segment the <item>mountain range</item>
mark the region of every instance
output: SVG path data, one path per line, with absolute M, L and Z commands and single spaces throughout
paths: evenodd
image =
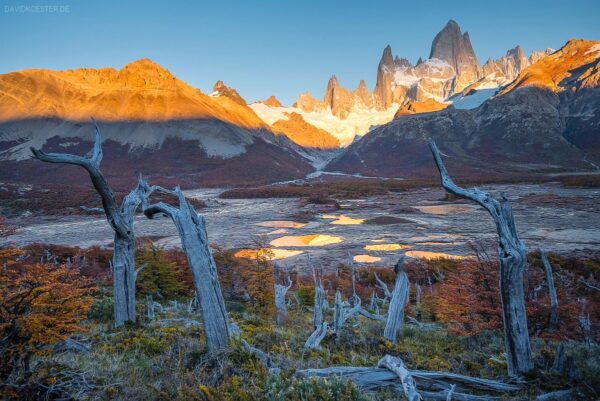
M 41 184 L 69 179 L 83 179 L 83 173 L 72 167 L 43 164 L 29 159 L 29 147 L 83 154 L 91 148 L 92 131 L 89 120 L 92 116 L 99 122 L 105 142 L 104 172 L 124 189 L 140 171 L 154 179 L 192 186 L 252 185 L 303 178 L 317 168 L 340 173 L 393 177 L 414 177 L 432 174 L 432 164 L 424 140 L 435 137 L 451 165 L 456 165 L 464 174 L 481 175 L 492 164 L 499 174 L 592 170 L 600 163 L 600 41 L 572 40 L 556 52 L 550 49 L 526 55 L 518 45 L 501 57 L 480 65 L 469 38 L 452 19 L 433 39 L 429 58 L 414 63 L 394 55 L 387 45 L 377 66 L 377 81 L 372 92 L 362 80 L 354 91 L 342 88 L 335 75 L 330 78 L 322 101 L 305 92 L 292 106 L 286 107 L 275 97 L 249 104 L 237 91 L 219 80 L 208 95 L 173 76 L 167 69 L 147 59 L 135 61 L 118 70 L 110 68 L 55 71 L 40 69 L 24 70 L 0 75 L 0 181 Z

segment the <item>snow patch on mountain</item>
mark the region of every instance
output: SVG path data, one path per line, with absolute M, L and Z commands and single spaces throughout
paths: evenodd
M 598 44 L 591 46 L 585 53 L 585 55 L 592 53 L 599 53 L 600 55 L 600 44 Z
M 482 104 L 488 99 L 497 93 L 498 89 L 496 86 L 496 88 L 482 89 L 476 90 L 472 93 L 466 96 L 460 95 L 457 99 L 453 100 L 452 104 L 454 108 L 459 109 L 473 109 L 480 106 Z
M 256 102 L 249 105 L 250 108 L 265 122 L 270 125 L 271 125 L 278 121 L 283 120 L 287 120 L 289 119 L 286 113 L 297 112 L 298 109 L 290 107 L 273 107 L 260 102 Z

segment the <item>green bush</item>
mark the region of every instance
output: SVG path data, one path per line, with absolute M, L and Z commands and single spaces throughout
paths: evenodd
M 89 312 L 88 313 L 88 318 L 103 323 L 107 323 L 111 322 L 113 318 L 114 300 L 112 296 L 107 296 L 99 299 L 95 299 Z

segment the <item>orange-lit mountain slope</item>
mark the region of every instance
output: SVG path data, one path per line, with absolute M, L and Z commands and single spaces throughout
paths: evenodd
M 41 118 L 56 118 L 73 121 L 88 121 L 91 115 L 100 121 L 112 122 L 137 120 L 150 121 L 214 118 L 246 128 L 262 128 L 266 126 L 250 109 L 225 97 L 211 97 L 192 87 L 175 77 L 166 69 L 148 59 L 142 59 L 133 62 L 118 70 L 111 68 L 91 69 L 87 68 L 63 71 L 54 71 L 42 69 L 24 70 L 0 75 L 0 122 L 22 119 Z

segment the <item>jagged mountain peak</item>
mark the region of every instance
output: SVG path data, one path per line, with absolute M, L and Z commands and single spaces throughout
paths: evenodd
M 142 59 L 135 60 L 125 65 L 122 70 L 128 69 L 129 70 L 138 70 L 157 69 L 165 71 L 169 71 L 163 67 L 159 64 L 155 62 L 148 58 L 140 58 Z
M 282 103 L 274 96 L 272 94 L 270 97 L 265 100 L 261 101 L 258 102 L 261 103 L 271 107 L 283 107 Z
M 171 74 L 169 70 L 163 67 L 159 64 L 147 58 L 141 58 L 143 59 L 136 60 L 125 65 L 119 72 L 119 76 L 122 77 L 131 76 L 142 77 L 145 82 L 146 86 L 151 85 L 163 84 L 167 82 L 174 81 L 176 78 Z
M 245 107 L 247 104 L 244 98 L 234 89 L 226 85 L 222 80 L 218 80 L 213 87 L 213 91 L 210 96 L 217 97 L 224 96 Z
M 335 87 L 339 86 L 339 83 L 337 78 L 335 74 L 331 76 L 328 82 L 328 87 Z
M 456 29 L 459 31 L 460 31 L 460 27 L 458 23 L 453 19 L 449 19 L 449 20 L 446 25 L 445 28 L 452 29 Z
M 460 91 L 469 84 L 477 80 L 480 76 L 480 67 L 476 56 L 471 44 L 469 36 L 466 31 L 463 35 L 459 26 L 454 20 L 450 20 L 446 26 L 437 34 L 433 40 L 430 53 L 430 59 L 436 58 L 446 62 L 454 68 L 457 76 L 454 91 Z
M 394 62 L 391 45 L 390 47 L 389 43 L 384 49 L 383 52 L 380 62 L 380 66 L 385 65 L 392 65 Z

